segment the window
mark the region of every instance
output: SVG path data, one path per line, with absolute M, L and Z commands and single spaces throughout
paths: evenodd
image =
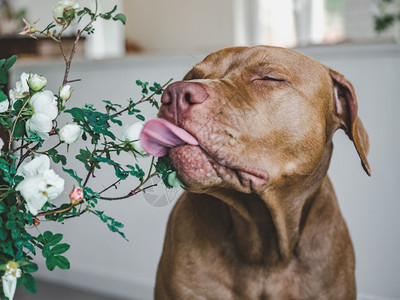
M 260 27 L 258 34 L 258 43 L 265 44 L 285 46 L 289 46 L 339 42 L 344 39 L 344 22 L 343 18 L 344 6 L 343 0 L 282 0 L 278 1 L 268 0 L 258 0 L 258 12 L 257 17 L 259 21 Z
M 235 19 L 239 20 L 236 30 L 236 40 L 238 44 L 264 44 L 288 47 L 299 46 L 305 46 L 315 44 L 331 44 L 346 41 L 364 41 L 380 39 L 399 39 L 399 23 L 383 34 L 379 35 L 374 31 L 374 15 L 379 15 L 379 0 L 258 0 L 235 0 Z M 388 8 L 392 11 L 400 10 L 400 0 Z

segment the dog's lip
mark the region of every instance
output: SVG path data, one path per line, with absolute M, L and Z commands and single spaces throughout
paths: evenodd
M 231 165 L 227 163 L 223 160 L 215 158 L 204 146 L 201 142 L 200 140 L 198 145 L 193 147 L 199 147 L 213 163 L 217 163 L 219 165 L 223 167 L 231 170 L 236 173 L 240 181 L 240 178 L 245 178 L 250 179 L 253 183 L 255 185 L 259 186 L 263 186 L 267 184 L 269 180 L 269 175 L 264 172 L 251 168 L 241 166 Z
M 269 176 L 267 173 L 251 168 L 240 166 L 231 165 L 225 162 L 224 160 L 215 158 L 214 155 L 211 155 L 202 142 L 198 138 L 197 140 L 198 144 L 196 145 L 185 144 L 177 147 L 186 147 L 184 146 L 198 147 L 202 150 L 211 161 L 223 167 L 231 170 L 235 172 L 239 179 L 242 178 L 246 178 L 252 181 L 254 185 L 261 186 L 266 185 L 269 180 Z M 180 125 L 176 125 L 180 128 L 187 132 L 191 135 L 196 138 L 196 134 L 187 129 Z M 176 148 L 175 147 L 168 149 L 170 150 Z M 166 121 L 170 121 L 167 118 Z

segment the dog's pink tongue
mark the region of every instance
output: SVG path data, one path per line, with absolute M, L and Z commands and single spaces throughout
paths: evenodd
M 168 149 L 178 146 L 186 144 L 194 145 L 198 145 L 198 141 L 191 135 L 183 129 L 167 121 L 167 120 L 158 118 L 146 122 L 141 132 L 140 137 L 140 142 L 144 150 L 149 154 L 153 156 L 160 157 L 164 156 L 168 153 Z

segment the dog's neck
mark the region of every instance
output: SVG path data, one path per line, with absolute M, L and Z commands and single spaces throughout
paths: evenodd
M 305 199 L 282 198 L 280 194 L 270 190 L 267 197 L 261 197 L 255 194 L 245 194 L 235 191 L 221 189 L 212 193 L 212 195 L 227 204 L 229 208 L 235 243 L 243 259 L 251 263 L 261 263 L 271 265 L 276 265 L 283 262 L 287 262 L 291 256 L 300 232 L 300 223 L 306 213 L 303 208 L 309 207 L 305 203 L 313 203 L 313 195 Z
M 331 185 L 326 174 L 330 160 L 331 148 L 321 162 L 321 164 L 309 178 L 298 181 L 302 184 L 293 183 L 279 187 L 271 187 L 258 194 L 248 194 L 229 189 L 216 189 L 209 193 L 228 205 L 236 244 L 244 260 L 254 263 L 264 263 L 270 265 L 289 262 L 294 253 L 295 246 L 299 239 L 302 227 L 308 216 L 311 206 L 319 196 L 323 188 Z

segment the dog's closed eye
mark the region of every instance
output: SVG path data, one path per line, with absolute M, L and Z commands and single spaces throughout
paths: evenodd
M 252 82 L 268 81 L 277 82 L 281 82 L 285 83 L 288 82 L 284 79 L 277 77 L 276 77 L 272 75 L 264 75 L 262 76 L 258 76 L 252 79 Z

